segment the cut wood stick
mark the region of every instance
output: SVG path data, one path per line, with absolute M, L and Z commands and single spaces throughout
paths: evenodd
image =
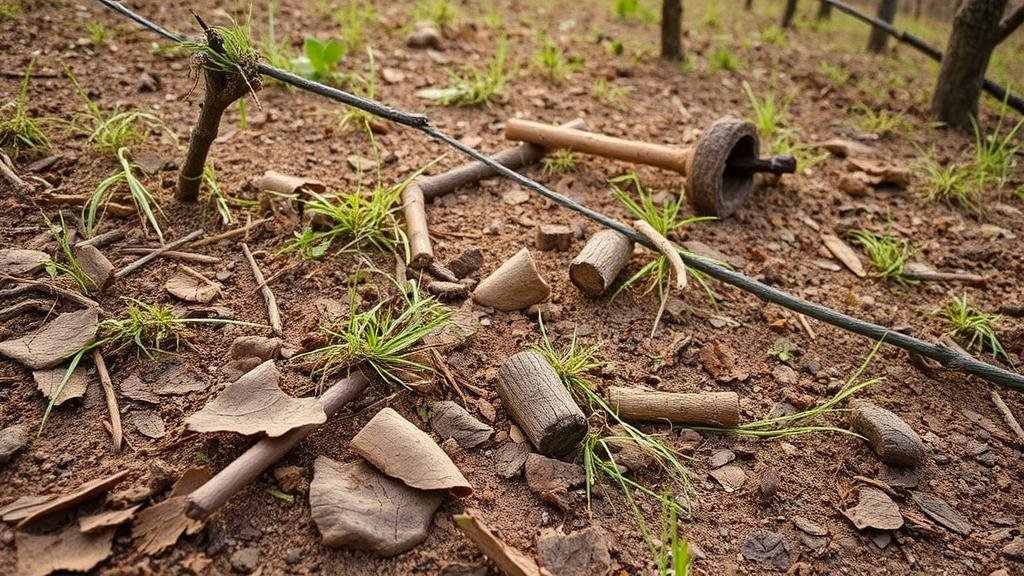
M 601 296 L 614 282 L 616 277 L 629 261 L 634 249 L 634 243 L 623 235 L 613 230 L 603 229 L 594 234 L 570 265 L 569 276 L 574 285 L 589 296 Z
M 115 272 L 115 277 L 123 277 L 143 266 L 163 253 L 191 241 L 205 233 L 202 229 L 198 229 L 191 232 L 185 236 L 177 239 L 156 250 L 145 255 Z
M 902 276 L 907 279 L 919 281 L 960 282 L 972 285 L 983 285 L 987 282 L 984 276 L 971 273 L 949 272 L 937 271 L 926 266 L 912 263 L 907 265 L 902 272 Z
M 121 418 L 115 390 L 105 362 L 99 350 L 94 348 L 93 353 L 93 360 L 97 370 L 103 390 L 108 410 L 110 416 L 111 434 L 115 453 L 120 451 L 122 446 L 123 430 Z
M 170 250 L 162 251 L 157 248 L 131 247 L 118 250 L 123 254 L 142 255 L 149 254 L 153 252 L 159 252 L 158 257 L 167 258 L 195 263 L 210 264 L 220 263 L 222 260 L 218 257 L 195 253 Z
M 541 567 L 529 556 L 504 542 L 493 533 L 480 517 L 479 511 L 472 509 L 468 509 L 462 514 L 457 514 L 452 517 L 456 525 L 505 576 L 552 576 L 549 571 Z
M 308 425 L 291 431 L 282 436 L 274 438 L 266 437 L 260 440 L 214 476 L 202 486 L 189 495 L 188 516 L 197 519 L 206 519 L 214 513 L 235 494 L 250 483 L 287 453 L 311 432 L 318 425 Z M 362 393 L 368 384 L 368 380 L 362 372 L 357 371 L 327 389 L 320 398 L 325 413 L 330 417 Z
M 297 262 L 286 266 L 282 268 L 267 278 L 257 286 L 256 290 L 259 290 L 268 285 L 279 277 L 286 272 L 294 268 L 300 264 L 300 262 Z
M 86 308 L 99 307 L 98 302 L 72 291 L 63 288 L 51 283 L 5 275 L 2 280 L 31 286 L 33 290 L 46 292 L 52 295 L 60 297 Z M 20 287 L 0 292 L 0 296 L 5 296 L 24 291 Z
M 564 455 L 577 447 L 587 432 L 587 420 L 553 369 L 544 357 L 536 352 L 527 351 L 518 353 L 508 358 L 501 367 L 498 374 L 497 390 L 507 411 L 541 454 L 553 457 Z
M 674 245 L 657 231 L 654 227 L 644 220 L 635 220 L 632 225 L 638 233 L 650 240 L 667 259 L 670 265 L 675 272 L 677 289 L 681 291 L 687 287 L 687 276 L 686 267 Z
M 809 323 L 807 319 L 804 315 L 797 313 L 797 317 L 798 321 L 807 334 L 812 340 L 816 339 L 816 334 Z
M 1008 406 L 1003 400 L 997 390 L 991 390 L 991 396 L 992 400 L 1000 414 L 1009 428 L 1020 438 L 1024 441 L 1024 430 Z
M 625 421 L 668 421 L 674 423 L 732 428 L 739 424 L 739 398 L 735 392 L 676 393 L 611 386 L 608 391 L 609 406 Z
M 450 193 L 459 188 L 496 175 L 496 170 L 478 161 L 473 161 L 438 175 L 417 178 L 402 191 L 403 211 L 410 248 L 410 266 L 419 269 L 429 265 L 433 260 L 433 253 L 426 216 L 425 205 L 426 201 L 438 196 Z M 547 152 L 546 148 L 532 144 L 524 144 L 498 153 L 490 157 L 493 161 L 513 170 L 517 170 L 540 160 Z M 586 125 L 582 120 L 578 119 L 562 126 L 575 129 L 585 129 Z
M 91 246 L 99 248 L 120 240 L 124 238 L 125 234 L 123 230 L 117 229 L 93 237 L 89 239 L 77 242 L 74 246 L 76 248 Z
M 195 248 L 215 243 L 220 241 L 234 238 L 241 235 L 245 234 L 256 227 L 272 219 L 268 217 L 253 221 L 241 227 L 224 232 L 220 234 L 202 239 L 192 244 L 189 248 Z
M 254 277 L 264 300 L 267 309 L 269 322 L 274 333 L 279 336 L 283 336 L 283 327 L 279 309 L 274 295 L 271 289 L 267 286 L 263 274 L 249 248 L 246 243 L 242 242 L 240 246 L 251 268 Z

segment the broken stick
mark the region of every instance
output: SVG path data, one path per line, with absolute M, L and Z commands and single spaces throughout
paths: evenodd
M 997 409 L 1009 428 L 1021 439 L 1024 440 L 1024 430 L 1010 409 L 996 390 L 991 390 L 991 398 Z
M 240 245 L 245 256 L 250 266 L 256 282 L 263 297 L 268 313 L 268 318 L 272 329 L 275 334 L 279 336 L 283 336 L 283 331 L 282 322 L 279 309 L 274 295 L 272 291 L 266 283 L 264 276 L 246 243 L 242 242 Z
M 123 230 L 117 229 L 93 237 L 89 239 L 80 241 L 74 244 L 74 248 L 80 248 L 88 246 L 93 246 L 97 248 L 101 247 L 120 240 L 124 238 L 125 234 Z
M 667 259 L 670 265 L 675 272 L 677 289 L 681 291 L 687 287 L 687 276 L 686 267 L 681 258 L 679 253 L 672 243 L 645 220 L 635 220 L 632 225 L 638 233 L 650 240 Z
M 280 437 L 265 437 L 251 447 L 199 488 L 188 496 L 188 516 L 197 519 L 206 519 L 214 513 L 235 494 L 254 480 L 268 468 L 280 459 L 311 432 L 318 425 L 309 425 L 292 430 Z M 357 371 L 328 388 L 320 398 L 324 411 L 329 418 L 362 392 L 368 384 L 368 380 L 362 372 Z
M 608 405 L 625 421 L 668 421 L 672 423 L 731 428 L 739 424 L 739 396 L 734 392 L 676 393 L 613 386 L 608 389 Z
M 143 256 L 114 273 L 114 276 L 119 278 L 127 275 L 159 256 L 160 254 L 182 245 L 199 237 L 205 232 L 201 228 L 193 231 L 185 236 L 175 240 L 158 249 Z
M 925 265 L 916 263 L 909 263 L 905 267 L 902 273 L 903 277 L 910 280 L 923 281 L 954 282 L 961 282 L 972 285 L 983 285 L 987 282 L 983 276 L 971 273 L 949 272 L 944 272 L 935 270 Z
M 552 576 L 549 571 L 539 566 L 532 558 L 498 538 L 480 518 L 480 514 L 477 510 L 470 508 L 465 513 L 453 515 L 453 519 L 456 525 L 480 550 L 488 558 L 492 561 L 501 573 L 507 576 Z
M 75 303 L 85 308 L 100 307 L 97 302 L 78 293 L 58 286 L 48 282 L 41 281 L 4 275 L 0 280 L 13 282 L 24 285 L 0 291 L 0 298 L 4 298 L 31 290 L 45 292 Z
M 564 455 L 576 447 L 586 434 L 588 427 L 587 419 L 574 401 L 554 370 L 542 355 L 531 351 L 518 353 L 508 358 L 499 370 L 497 389 L 504 405 L 514 421 L 522 428 L 527 437 L 541 454 L 554 457 Z
M 410 249 L 410 266 L 417 269 L 425 267 L 433 261 L 433 251 L 426 219 L 425 208 L 425 201 L 452 192 L 461 187 L 497 175 L 495 170 L 478 161 L 473 161 L 438 175 L 417 178 L 405 188 L 402 195 L 403 209 Z M 494 154 L 490 159 L 512 170 L 516 170 L 538 161 L 547 153 L 548 149 L 537 145 L 526 144 Z M 587 128 L 583 120 L 578 119 L 563 125 L 563 127 L 582 130 Z
M 605 292 L 628 262 L 634 249 L 634 243 L 622 234 L 610 229 L 603 229 L 594 234 L 570 265 L 569 272 L 570 280 L 584 293 L 591 296 L 599 296 Z
M 169 250 L 159 252 L 159 257 L 204 264 L 215 264 L 221 262 L 221 258 L 197 253 Z M 140 247 L 129 247 L 120 249 L 120 253 L 136 255 L 143 255 L 158 251 L 160 249 Z
M 93 353 L 93 360 L 97 370 L 103 390 L 108 410 L 110 415 L 111 433 L 115 453 L 120 452 L 123 438 L 123 430 L 118 403 L 112 381 L 104 360 L 99 350 L 94 348 Z
M 218 234 L 214 236 L 208 237 L 198 241 L 191 245 L 190 248 L 195 248 L 215 243 L 224 240 L 233 238 L 245 234 L 254 228 L 272 219 L 268 217 L 253 221 L 241 227 Z

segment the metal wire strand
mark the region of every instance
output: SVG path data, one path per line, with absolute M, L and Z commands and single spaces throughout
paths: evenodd
M 686 265 L 707 275 L 764 299 L 818 320 L 878 341 L 882 341 L 936 361 L 947 368 L 980 377 L 993 383 L 1024 390 L 1024 376 L 981 361 L 939 344 L 929 342 L 891 330 L 883 326 L 861 320 L 763 284 L 742 274 L 680 252 Z M 265 64 L 259 64 L 259 71 L 283 82 L 418 130 L 435 139 L 486 165 L 499 174 L 534 192 L 603 226 L 617 231 L 639 244 L 655 250 L 651 242 L 632 228 L 578 203 L 567 197 L 535 181 L 492 160 L 477 150 L 458 141 L 432 126 L 426 116 L 400 111 L 338 89 L 305 79 Z M 167 30 L 137 14 L 114 0 L 96 0 L 107 7 L 171 41 L 179 44 L 184 38 Z

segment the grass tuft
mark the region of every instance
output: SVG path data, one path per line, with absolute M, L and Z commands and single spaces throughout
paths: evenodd
M 960 298 L 952 294 L 949 301 L 937 313 L 950 325 L 951 330 L 947 333 L 958 341 L 969 351 L 982 351 L 986 348 L 993 353 L 993 357 L 1001 357 L 1009 363 L 1009 356 L 996 335 L 995 328 L 1003 318 L 999 315 L 986 313 L 971 305 L 965 292 Z
M 578 64 L 567 59 L 561 47 L 546 35 L 542 45 L 531 57 L 531 63 L 535 69 L 539 70 L 548 80 L 556 84 L 564 84 L 568 79 L 570 71 L 575 68 Z
M 794 156 L 797 160 L 797 170 L 801 171 L 825 160 L 829 155 L 815 146 L 801 141 L 797 129 L 789 125 L 788 110 L 793 97 L 792 93 L 781 100 L 777 98 L 774 91 L 770 90 L 759 100 L 748 83 L 744 81 L 742 86 L 754 113 L 750 121 L 754 123 L 759 135 L 769 143 L 770 152 L 774 155 L 784 154 Z
M 742 69 L 745 65 L 740 58 L 733 54 L 727 46 L 723 45 L 719 45 L 711 51 L 708 57 L 708 64 L 711 72 L 724 71 L 734 72 Z
M 903 274 L 906 263 L 913 256 L 921 250 L 912 246 L 908 240 L 896 237 L 892 232 L 891 222 L 883 235 L 877 235 L 862 229 L 855 229 L 848 232 L 848 237 L 855 243 L 863 247 L 880 277 L 886 280 L 894 280 L 902 284 L 918 284 L 916 280 L 906 278 Z
M 224 226 L 228 225 L 233 222 L 233 218 L 227 196 L 224 195 L 219 185 L 214 167 L 212 163 L 208 163 L 204 167 L 202 175 L 202 180 L 208 190 L 209 196 L 207 204 L 212 205 L 219 215 Z
M 566 149 L 558 149 L 545 156 L 542 160 L 542 169 L 544 174 L 551 175 L 561 173 L 571 172 L 576 170 L 576 162 L 575 155 L 572 150 Z
M 887 110 L 883 109 L 878 110 L 877 112 L 863 104 L 855 104 L 850 111 L 855 117 L 859 127 L 862 131 L 873 133 L 883 137 L 888 136 L 896 132 L 904 130 L 908 127 L 908 123 L 902 113 L 892 113 Z
M 430 21 L 440 28 L 448 27 L 453 25 L 459 20 L 460 16 L 458 8 L 449 0 L 417 0 L 412 10 L 412 16 L 415 21 Z
M 128 186 L 130 197 L 139 214 L 144 226 L 148 222 L 162 243 L 164 239 L 156 214 L 162 212 L 156 199 L 142 183 L 135 176 L 134 171 L 137 166 L 129 158 L 130 151 L 125 146 L 117 150 L 116 156 L 121 166 L 121 170 L 104 179 L 97 187 L 83 207 L 82 222 L 87 236 L 92 236 L 96 228 L 102 220 L 105 213 L 107 204 L 111 201 L 114 193 L 122 182 Z
M 27 108 L 27 92 L 35 57 L 28 64 L 21 82 L 17 98 L 12 102 L 7 103 L 0 107 L 0 113 L 4 114 L 0 122 L 0 147 L 12 147 L 16 149 L 22 146 L 31 149 L 50 147 L 50 140 L 42 127 L 51 120 L 44 118 L 34 118 L 28 115 Z M 7 110 L 11 110 L 8 116 Z
M 156 115 L 139 110 L 131 110 L 104 112 L 87 94 L 69 67 L 65 69 L 65 73 L 73 84 L 77 92 L 86 104 L 87 112 L 76 115 L 75 123 L 88 135 L 88 141 L 98 149 L 106 152 L 118 154 L 121 149 L 144 143 L 153 132 L 164 131 L 176 142 L 177 138 L 173 131 Z
M 448 73 L 452 86 L 439 97 L 439 101 L 444 105 L 471 106 L 489 104 L 494 100 L 504 94 L 506 78 L 506 63 L 509 47 L 508 39 L 503 37 L 498 40 L 494 56 L 492 60 L 483 71 L 472 65 L 464 69 L 461 74 L 448 69 Z
M 917 189 L 919 195 L 928 200 L 940 202 L 950 206 L 962 208 L 972 212 L 978 212 L 978 191 L 975 187 L 975 179 L 969 167 L 962 167 L 952 163 L 943 166 L 938 160 L 934 150 L 924 153 L 923 159 L 916 165 L 918 171 L 923 177 L 923 182 Z
M 88 275 L 84 272 L 77 259 L 71 246 L 68 230 L 62 213 L 60 213 L 60 226 L 56 225 L 43 215 L 45 221 L 60 249 L 64 262 L 59 262 L 53 259 L 48 260 L 45 266 L 48 273 L 53 279 L 62 275 L 71 278 L 85 293 L 93 292 L 97 288 Z

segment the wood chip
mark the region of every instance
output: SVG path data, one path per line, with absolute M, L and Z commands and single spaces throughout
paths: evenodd
M 71 374 L 53 405 L 58 406 L 69 400 L 82 397 L 86 392 L 89 381 L 88 369 L 80 364 Z M 32 376 L 37 387 L 47 399 L 53 399 L 53 394 L 59 386 L 67 372 L 67 367 L 58 367 L 53 369 L 33 371 Z
M 822 234 L 821 238 L 826 248 L 852 272 L 859 277 L 866 277 L 867 274 L 861 261 L 858 256 L 851 247 L 837 236 L 833 234 Z
M 128 476 L 129 470 L 123 470 L 112 475 L 94 480 L 81 485 L 75 489 L 46 502 L 35 508 L 19 522 L 18 527 L 23 527 L 39 519 L 54 513 L 65 510 L 97 497 L 107 492 Z
M 493 562 L 500 572 L 507 576 L 552 576 L 549 571 L 538 566 L 536 562 L 529 556 L 509 545 L 496 536 L 482 520 L 479 511 L 472 509 L 467 509 L 465 513 L 452 516 L 456 526 Z
M 210 469 L 198 468 L 186 471 L 173 487 L 168 498 L 137 513 L 132 528 L 132 538 L 140 553 L 148 555 L 157 554 L 174 545 L 182 534 L 195 534 L 202 530 L 203 522 L 187 517 L 188 502 L 187 496 L 211 478 Z
M 117 526 L 131 519 L 136 511 L 142 505 L 137 505 L 132 507 L 120 510 L 115 510 L 103 512 L 89 516 L 80 517 L 78 521 L 80 531 L 84 533 L 93 533 L 110 527 Z
M 914 501 L 927 516 L 947 529 L 963 536 L 967 536 L 975 529 L 961 514 L 946 502 L 934 495 L 922 492 L 913 492 L 912 497 Z
M 898 506 L 882 491 L 874 487 L 861 486 L 859 490 L 859 501 L 857 505 L 842 512 L 859 530 L 870 528 L 880 530 L 897 530 L 902 527 L 904 522 Z
M 45 576 L 56 571 L 88 572 L 111 555 L 113 538 L 116 528 L 110 527 L 88 534 L 81 532 L 77 525 L 69 525 L 59 532 L 44 534 L 34 534 L 20 531 L 15 533 L 15 542 L 17 550 L 17 573 L 21 576 Z
M 176 297 L 188 302 L 194 302 L 204 304 L 208 304 L 221 293 L 221 289 L 219 285 L 204 282 L 184 272 L 179 272 L 167 280 L 164 285 L 165 290 Z
M 0 275 L 20 276 L 29 275 L 41 269 L 50 259 L 48 255 L 44 252 L 36 250 L 20 249 L 2 249 L 0 252 Z

